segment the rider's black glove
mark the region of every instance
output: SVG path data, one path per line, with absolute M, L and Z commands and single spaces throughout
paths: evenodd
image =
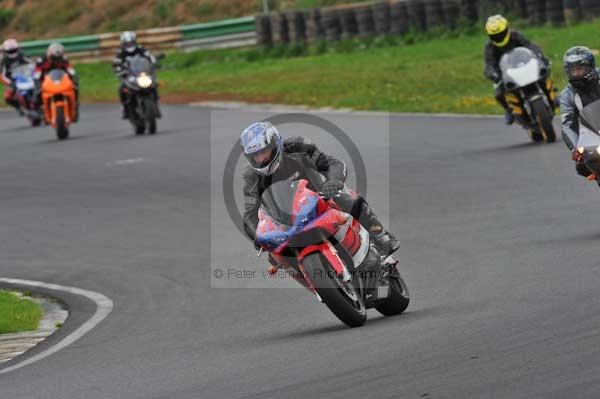
M 344 187 L 344 182 L 334 179 L 325 182 L 322 187 L 321 192 L 324 199 L 329 199 L 335 197 Z

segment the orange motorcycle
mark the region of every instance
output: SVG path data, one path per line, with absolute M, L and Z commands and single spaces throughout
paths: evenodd
M 42 95 L 44 117 L 47 124 L 51 125 L 55 128 L 57 137 L 60 141 L 69 137 L 69 126 L 74 120 L 76 113 L 76 99 L 74 83 L 65 70 L 55 69 L 48 72 L 43 81 L 41 89 Z

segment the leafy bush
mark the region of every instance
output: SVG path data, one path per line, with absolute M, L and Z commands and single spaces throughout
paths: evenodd
M 0 8 L 0 29 L 3 29 L 11 22 L 15 15 L 15 10 L 11 9 Z

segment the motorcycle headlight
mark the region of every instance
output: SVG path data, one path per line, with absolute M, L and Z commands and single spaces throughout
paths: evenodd
M 600 154 L 600 146 L 598 146 L 596 150 L 597 153 Z
M 580 147 L 576 150 L 581 154 L 583 154 L 585 150 L 585 149 L 584 147 Z
M 143 74 L 138 77 L 137 78 L 137 84 L 142 88 L 147 88 L 151 86 L 153 82 L 152 83 L 152 78 L 145 74 Z

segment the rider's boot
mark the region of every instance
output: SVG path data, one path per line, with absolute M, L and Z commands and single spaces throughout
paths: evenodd
M 399 249 L 400 245 L 399 241 L 390 233 L 384 229 L 381 223 L 373 212 L 369 205 L 365 201 L 361 199 L 361 211 L 358 219 L 361 224 L 367 229 L 374 244 L 380 252 L 380 255 L 387 257 Z
M 511 125 L 514 123 L 515 119 L 514 114 L 509 110 L 505 110 L 504 120 L 506 125 Z

